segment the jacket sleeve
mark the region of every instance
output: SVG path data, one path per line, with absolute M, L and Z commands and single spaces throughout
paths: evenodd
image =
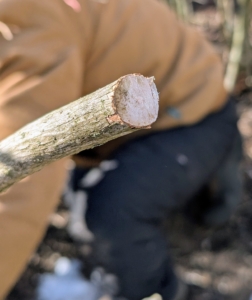
M 69 16 L 75 13 L 61 0 L 46 1 L 26 0 L 0 0 L 0 140 L 4 138 L 26 124 L 46 113 L 70 102 L 80 97 L 82 83 L 84 70 L 83 65 L 83 46 L 74 25 Z

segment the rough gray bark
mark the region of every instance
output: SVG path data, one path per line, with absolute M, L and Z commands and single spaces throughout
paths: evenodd
M 45 165 L 64 157 L 77 153 L 85 149 L 91 148 L 105 143 L 108 141 L 129 133 L 141 128 L 150 128 L 150 125 L 156 120 L 158 111 L 158 94 L 152 78 L 145 78 L 144 76 L 135 74 L 125 76 L 97 91 L 48 114 L 37 120 L 27 125 L 0 143 L 0 192 L 4 190 L 16 182 L 29 175 L 39 170 Z

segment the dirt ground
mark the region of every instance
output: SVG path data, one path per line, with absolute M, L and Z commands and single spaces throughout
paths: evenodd
M 181 278 L 190 285 L 190 295 L 188 300 L 249 300 L 249 296 L 252 292 L 252 91 L 246 90 L 241 76 L 237 89 L 239 94 L 237 98 L 237 110 L 240 117 L 239 122 L 239 127 L 244 139 L 244 158 L 243 162 L 244 184 L 244 192 L 243 199 L 236 212 L 225 226 L 217 228 L 205 228 L 197 226 L 179 214 L 174 215 L 167 223 L 166 230 L 170 243 L 176 269 Z M 62 203 L 51 218 L 51 223 L 44 238 L 19 281 L 5 300 L 34 300 L 38 277 L 40 273 L 51 271 L 57 258 L 61 256 L 83 258 L 90 250 L 88 245 L 78 245 L 72 241 L 66 230 L 66 226 L 68 218 L 68 210 Z M 219 42 L 217 46 L 221 48 L 221 38 L 218 29 L 218 18 L 211 13 L 207 16 L 197 15 L 197 23 L 205 30 L 213 43 Z M 225 46 L 220 49 L 225 57 Z

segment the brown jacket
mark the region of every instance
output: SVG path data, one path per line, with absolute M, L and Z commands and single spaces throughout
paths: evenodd
M 155 0 L 24 0 L 0 0 L 0 140 L 27 123 L 52 110 L 70 102 L 103 86 L 126 74 L 133 73 L 140 73 L 146 76 L 155 76 L 158 90 L 160 94 L 160 109 L 159 118 L 152 128 L 157 130 L 197 122 L 211 112 L 218 110 L 226 100 L 226 93 L 223 87 L 222 63 L 214 50 L 194 29 L 184 26 L 164 4 Z
M 212 47 L 193 30 L 182 25 L 168 8 L 156 0 L 4 0 L 0 0 L 0 140 L 27 123 L 52 110 L 113 81 L 123 75 L 130 73 L 141 73 L 147 76 L 155 76 L 158 89 L 160 93 L 160 115 L 152 129 L 157 130 L 196 122 L 211 112 L 219 109 L 225 103 L 226 93 L 223 87 L 222 66 Z M 48 222 L 48 217 L 58 203 L 67 172 L 64 160 L 52 164 L 16 184 L 0 196 L 0 299 L 3 299 L 22 271 L 31 254 L 41 238 Z

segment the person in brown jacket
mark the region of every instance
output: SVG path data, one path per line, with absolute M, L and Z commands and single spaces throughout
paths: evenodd
M 132 300 L 139 299 L 158 291 L 165 299 L 175 299 L 177 291 L 177 280 L 167 253 L 167 247 L 160 229 L 161 221 L 175 209 L 182 209 L 195 194 L 214 177 L 217 183 L 215 197 L 218 201 L 201 219 L 207 223 L 219 223 L 226 220 L 240 198 L 240 190 L 238 169 L 240 160 L 240 137 L 237 129 L 235 109 L 223 85 L 223 66 L 213 47 L 193 29 L 179 22 L 173 12 L 164 4 L 156 0 L 0 0 L 0 140 L 5 138 L 26 124 L 50 111 L 66 104 L 101 87 L 129 73 L 140 73 L 146 76 L 154 76 L 160 96 L 160 106 L 159 117 L 147 135 L 138 136 L 130 135 L 83 154 L 91 164 L 107 159 L 117 160 L 118 166 L 106 174 L 101 182 L 88 190 L 88 200 L 87 223 L 95 238 L 95 243 L 105 251 L 107 269 L 118 276 L 120 289 L 118 294 Z M 67 172 L 65 166 L 66 160 L 60 160 L 46 167 L 41 171 L 22 180 L 0 196 L 0 299 L 4 298 L 20 275 L 31 254 L 44 234 L 49 216 L 58 204 L 65 183 Z M 83 188 L 76 178 L 76 189 Z

